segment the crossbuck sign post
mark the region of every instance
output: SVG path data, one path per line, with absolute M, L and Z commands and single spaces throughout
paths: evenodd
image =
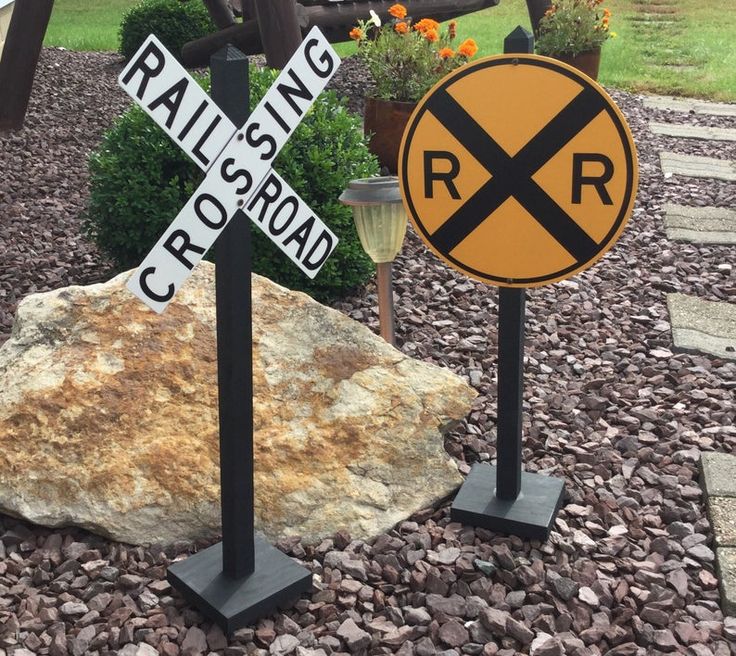
M 254 534 L 251 277 L 251 258 L 248 215 L 308 277 L 314 277 L 337 244 L 337 238 L 271 167 L 271 163 L 340 64 L 340 59 L 316 27 L 309 34 L 247 121 L 249 98 L 247 57 L 229 45 L 212 57 L 212 100 L 152 34 L 118 77 L 121 86 L 207 174 L 204 180 L 128 282 L 128 288 L 154 311 L 162 312 L 205 253 L 218 237 L 216 271 L 222 527 L 223 541 L 169 567 L 168 580 L 191 602 L 231 633 L 311 588 L 311 573 Z

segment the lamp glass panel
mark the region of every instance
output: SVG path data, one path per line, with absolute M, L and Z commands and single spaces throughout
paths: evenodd
M 387 203 L 382 205 L 353 206 L 353 214 L 356 227 L 363 248 L 375 263 L 380 263 L 393 261 L 400 250 L 404 239 L 407 225 L 407 220 L 402 203 Z

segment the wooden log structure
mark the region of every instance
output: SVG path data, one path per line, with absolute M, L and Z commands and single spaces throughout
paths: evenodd
M 268 67 L 279 69 L 283 68 L 300 45 L 302 41 L 301 25 L 294 0 L 255 0 L 255 12 L 264 53 Z
M 347 35 L 351 28 L 360 20 L 369 18 L 369 10 L 376 11 L 382 22 L 391 19 L 388 10 L 397 0 L 371 0 L 358 2 L 340 2 L 304 7 L 309 21 L 307 29 L 318 25 L 330 42 L 335 43 L 348 40 Z M 499 4 L 499 0 L 406 0 L 401 3 L 407 8 L 408 14 L 415 22 L 424 18 L 432 18 L 440 22 L 485 9 Z
M 526 0 L 528 11 L 533 32 L 536 38 L 538 36 L 538 31 L 539 21 L 551 5 L 551 0 Z
M 12 130 L 19 129 L 23 126 L 44 37 L 53 6 L 53 0 L 22 0 L 15 3 L 0 60 L 0 130 Z
M 225 0 L 203 0 L 203 4 L 204 4 L 213 21 L 219 30 L 221 30 L 236 24 L 234 13 L 231 8 Z
M 368 0 L 333 2 L 325 2 L 306 6 L 296 3 L 296 18 L 303 34 L 313 27 L 318 25 L 330 42 L 336 43 L 348 40 L 348 32 L 358 21 L 367 19 L 371 10 L 375 11 L 383 21 L 390 19 L 388 10 L 397 0 Z M 185 44 L 181 52 L 183 65 L 190 67 L 206 66 L 210 55 L 229 42 L 247 55 L 259 54 L 265 51 L 257 21 L 251 19 Z M 432 18 L 441 22 L 497 5 L 500 0 L 406 0 L 402 3 L 407 9 L 409 14 L 415 21 L 424 18 Z M 276 26 L 274 32 L 278 33 L 280 26 Z

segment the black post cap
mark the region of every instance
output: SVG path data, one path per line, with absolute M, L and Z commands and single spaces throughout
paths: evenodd
M 504 39 L 504 53 L 508 54 L 515 53 L 528 54 L 534 52 L 534 38 L 533 34 L 519 25 Z

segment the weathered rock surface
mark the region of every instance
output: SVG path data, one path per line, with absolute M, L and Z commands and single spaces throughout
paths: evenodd
M 163 315 L 155 315 L 125 290 L 126 273 L 100 285 L 67 288 L 27 297 L 19 307 L 11 339 L 0 348 L 0 510 L 45 525 L 77 524 L 118 540 L 135 543 L 164 542 L 210 536 L 219 531 L 219 486 L 213 266 L 203 262 Z M 355 538 L 376 535 L 415 511 L 450 493 L 462 481 L 456 467 L 444 452 L 440 429 L 467 414 L 475 392 L 452 372 L 407 357 L 343 314 L 254 276 L 254 362 L 256 470 L 255 474 L 257 527 L 273 539 L 294 533 L 312 539 L 346 527 Z

